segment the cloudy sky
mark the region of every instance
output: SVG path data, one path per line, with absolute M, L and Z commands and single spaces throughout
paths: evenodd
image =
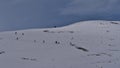
M 0 0 L 0 31 L 13 30 L 21 29 L 38 28 L 49 27 L 58 26 L 62 26 L 76 22 L 86 20 L 120 20 L 120 0 Z

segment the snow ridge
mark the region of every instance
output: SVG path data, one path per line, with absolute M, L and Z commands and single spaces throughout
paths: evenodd
M 0 35 L 0 67 L 3 68 L 114 68 L 120 68 L 120 53 L 119 55 L 120 49 L 120 25 L 120 21 L 106 21 L 98 20 L 96 21 L 85 21 L 63 27 L 56 28 L 38 29 L 23 30 L 17 31 L 1 32 Z

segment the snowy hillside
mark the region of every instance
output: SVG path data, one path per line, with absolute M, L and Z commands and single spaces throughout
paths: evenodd
M 83 22 L 79 22 L 75 24 L 70 25 L 63 27 L 58 28 L 42 29 L 34 29 L 17 31 L 1 32 L 0 35 L 0 68 L 120 68 L 120 22 L 118 21 L 85 21 Z

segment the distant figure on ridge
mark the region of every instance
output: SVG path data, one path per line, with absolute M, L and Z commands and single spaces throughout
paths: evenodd
M 55 29 L 57 26 L 54 26 Z

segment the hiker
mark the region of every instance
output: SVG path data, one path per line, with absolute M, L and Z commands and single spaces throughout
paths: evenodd
M 17 35 L 17 32 L 15 32 L 15 35 Z
M 36 40 L 33 41 L 36 42 Z
M 55 29 L 57 26 L 54 26 Z
M 21 34 L 24 35 L 24 33 Z
M 60 44 L 60 42 L 56 41 L 55 42 L 56 44 Z
M 45 43 L 45 40 L 43 40 L 43 43 Z
M 19 40 L 18 36 L 16 39 L 17 40 Z

